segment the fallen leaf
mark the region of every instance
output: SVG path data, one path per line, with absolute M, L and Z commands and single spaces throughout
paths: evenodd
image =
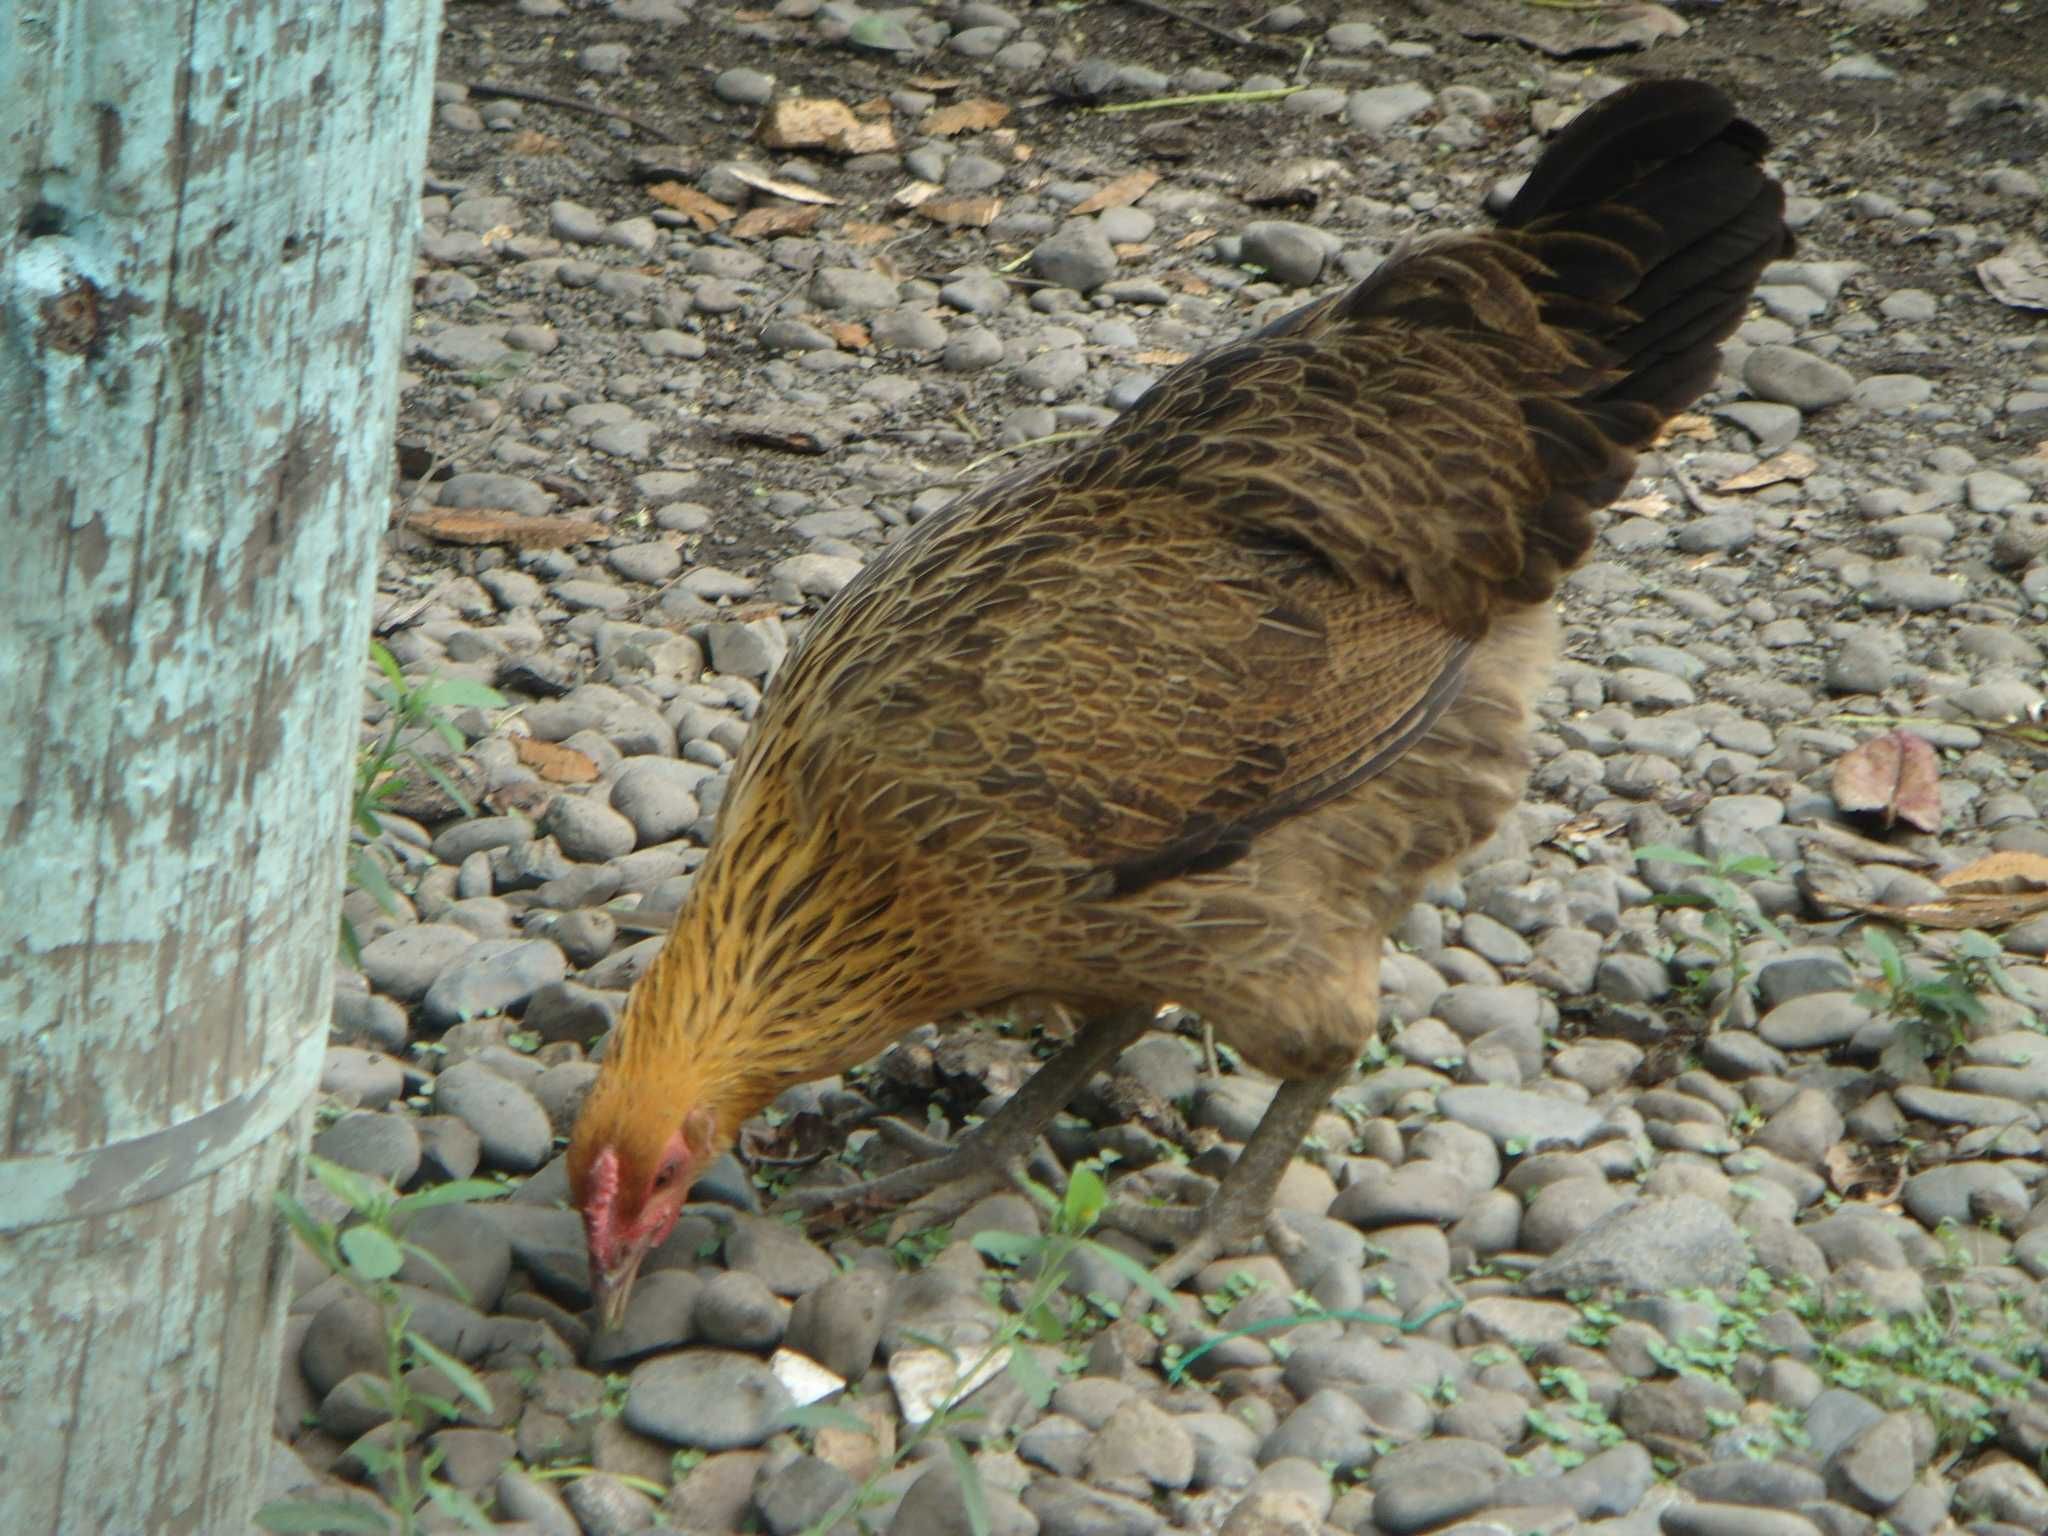
M 1818 469 L 1818 463 L 1811 455 L 1797 449 L 1787 449 L 1773 457 L 1723 480 L 1715 488 L 1719 492 L 1748 491 L 1790 481 L 1802 481 Z
M 794 1404 L 801 1407 L 821 1400 L 843 1390 L 847 1384 L 845 1380 L 812 1358 L 785 1347 L 778 1347 L 771 1356 L 769 1364 L 770 1372 L 785 1389 Z
M 916 208 L 935 197 L 943 190 L 938 184 L 923 180 L 912 180 L 893 193 L 890 200 L 894 205 L 905 208 Z
M 888 117 L 893 115 L 894 107 L 887 97 L 875 96 L 855 104 L 853 110 L 859 117 Z
M 1831 790 L 1836 803 L 1845 811 L 1880 814 L 1887 828 L 1899 820 L 1928 834 L 1939 831 L 1942 823 L 1938 766 L 1933 747 L 1917 734 L 1901 729 L 1868 740 L 1836 761 L 1831 778 Z
M 841 320 L 823 322 L 823 328 L 842 349 L 857 351 L 867 349 L 872 343 L 868 328 L 857 322 Z
M 1660 447 L 1679 438 L 1685 438 L 1695 441 L 1711 441 L 1716 434 L 1713 424 L 1709 418 L 1695 413 L 1680 413 L 1667 421 L 1662 431 L 1654 441 L 1653 446 Z
M 880 243 L 894 237 L 898 232 L 897 226 L 861 221 L 849 221 L 838 230 L 839 238 L 853 245 L 866 246 Z
M 2001 851 L 1984 856 L 1939 878 L 1938 882 L 1944 889 L 1969 894 L 2013 894 L 2048 891 L 2048 856 L 2024 851 Z
M 933 92 L 943 92 L 955 89 L 965 82 L 961 77 L 937 77 L 925 75 L 917 75 L 909 78 L 907 84 L 916 89 Z
M 2035 240 L 2024 236 L 2008 241 L 1999 255 L 1978 263 L 1976 270 L 1987 291 L 2001 303 L 2010 307 L 2048 311 L 2048 252 Z
M 1151 190 L 1160 180 L 1158 173 L 1150 171 L 1137 171 L 1114 179 L 1073 206 L 1069 211 L 1071 215 L 1080 216 L 1132 204 Z
M 1818 843 L 1858 863 L 1877 863 L 1912 869 L 1932 868 L 1936 861 L 1927 855 L 1908 848 L 1878 842 L 1828 822 L 1795 828 L 1795 834 L 1803 842 Z
M 1148 349 L 1140 351 L 1134 355 L 1133 362 L 1141 366 L 1176 366 L 1188 360 L 1190 353 L 1172 349 Z
M 826 149 L 848 156 L 894 149 L 896 142 L 892 126 L 888 121 L 863 121 L 848 104 L 831 98 L 786 98 L 772 105 L 762 118 L 756 137 L 762 144 L 775 149 Z
M 945 198 L 933 198 L 917 205 L 917 211 L 926 218 L 949 227 L 985 228 L 994 221 L 1002 208 L 1002 199 L 992 193 Z
M 570 784 L 594 782 L 600 775 L 596 761 L 581 751 L 534 737 L 520 736 L 513 739 L 518 760 L 552 783 Z
M 1005 104 L 985 98 L 970 98 L 947 106 L 935 108 L 925 114 L 919 126 L 921 132 L 929 135 L 947 137 L 961 133 L 986 131 L 1001 126 L 1010 115 L 1011 109 Z
M 736 220 L 730 232 L 736 239 L 755 239 L 807 233 L 816 225 L 824 210 L 815 205 L 787 206 L 768 205 L 751 209 Z
M 826 146 L 838 153 L 849 156 L 892 152 L 899 146 L 892 124 L 886 121 L 858 122 L 846 132 L 836 136 Z
M 824 206 L 837 206 L 842 200 L 804 184 L 772 177 L 743 166 L 730 166 L 728 171 L 735 179 L 755 190 L 765 192 L 794 202 Z
M 405 525 L 438 542 L 468 545 L 508 544 L 521 549 L 560 549 L 602 537 L 608 532 L 604 524 L 590 520 L 528 515 L 505 510 L 425 508 L 408 515 Z
M 1198 297 L 1205 296 L 1213 292 L 1213 286 L 1195 274 L 1178 269 L 1174 269 L 1164 274 L 1164 280 L 1172 284 L 1188 295 Z
M 1199 228 L 1176 240 L 1171 249 L 1177 252 L 1196 248 L 1212 241 L 1217 238 L 1219 232 L 1213 228 Z
M 825 148 L 838 136 L 859 127 L 851 108 L 843 102 L 829 98 L 790 97 L 774 102 L 761 120 L 755 136 L 762 144 L 779 149 Z
M 1137 260 L 1151 253 L 1153 248 L 1148 244 L 1140 242 L 1125 242 L 1112 245 L 1112 250 L 1121 262 Z
M 735 210 L 696 189 L 677 182 L 661 182 L 648 187 L 649 194 L 664 205 L 686 215 L 703 231 L 709 231 L 733 218 Z
M 929 1420 L 943 1402 L 961 1399 L 1002 1372 L 1009 1362 L 1010 1348 L 1005 1346 L 977 1355 L 971 1350 L 960 1356 L 950 1350 L 926 1347 L 895 1350 L 890 1356 L 886 1371 L 905 1421 L 914 1428 Z
M 1659 492 L 1652 492 L 1641 497 L 1617 501 L 1612 504 L 1616 510 L 1627 514 L 1650 519 L 1660 518 L 1672 509 L 1673 504 L 1668 497 Z
M 512 135 L 506 146 L 514 154 L 528 156 L 552 155 L 562 152 L 564 146 L 563 141 L 538 130 L 529 128 Z
M 1973 929 L 1992 930 L 2011 926 L 2048 912 L 2048 890 L 2009 894 L 1957 894 L 1939 900 L 1896 905 L 1862 900 L 1815 887 L 1811 895 L 1822 904 L 1914 926 L 1947 930 Z

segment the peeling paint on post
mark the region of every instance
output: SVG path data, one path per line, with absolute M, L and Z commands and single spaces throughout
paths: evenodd
M 244 1533 L 267 1455 L 288 1258 L 270 1198 L 299 1155 L 327 1026 L 347 776 L 354 742 L 376 541 L 389 508 L 393 412 L 430 97 L 439 0 L 254 0 L 189 6 L 11 1 L 0 9 L 0 872 L 0 1529 L 10 1536 Z

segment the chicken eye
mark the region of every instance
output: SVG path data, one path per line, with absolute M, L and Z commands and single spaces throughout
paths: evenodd
M 655 1177 L 653 1187 L 658 1190 L 665 1189 L 673 1184 L 677 1176 L 678 1171 L 675 1165 L 670 1164 L 662 1167 Z

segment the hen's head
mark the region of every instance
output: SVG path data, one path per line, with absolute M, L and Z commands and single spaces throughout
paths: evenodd
M 646 1254 L 669 1236 L 697 1178 L 720 1151 L 716 1115 L 701 1103 L 678 1115 L 627 1095 L 608 1099 L 594 1096 L 577 1123 L 567 1156 L 572 1197 L 583 1216 L 595 1304 L 602 1329 L 614 1327 L 622 1317 L 635 1275 Z

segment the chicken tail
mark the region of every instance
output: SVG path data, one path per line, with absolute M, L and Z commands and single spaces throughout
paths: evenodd
M 1538 300 L 1545 322 L 1593 338 L 1620 375 L 1585 402 L 1649 406 L 1660 422 L 1687 406 L 1712 384 L 1719 367 L 1718 343 L 1737 327 L 1764 267 L 1791 250 L 1781 188 L 1759 165 L 1769 141 L 1715 86 L 1694 80 L 1651 80 L 1625 87 L 1582 113 L 1548 147 L 1501 219 L 1504 229 L 1518 231 L 1546 271 L 1525 279 Z

